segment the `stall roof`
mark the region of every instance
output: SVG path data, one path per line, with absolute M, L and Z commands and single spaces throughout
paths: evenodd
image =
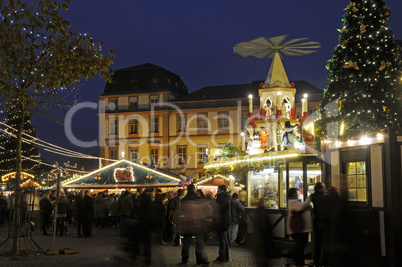
M 141 163 L 132 162 L 125 160 L 121 160 L 85 175 L 68 179 L 62 182 L 62 186 L 68 188 L 78 188 L 82 187 L 91 188 L 111 188 L 109 187 L 118 188 L 135 187 L 158 186 L 177 186 L 181 180 L 179 175 L 157 168 L 153 166 Z

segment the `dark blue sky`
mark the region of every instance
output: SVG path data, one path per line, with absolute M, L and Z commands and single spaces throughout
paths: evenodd
M 285 57 L 283 62 L 290 80 L 304 80 L 321 88 L 326 87 L 327 71 L 324 67 L 332 56 L 332 51 L 338 43 L 339 30 L 343 25 L 341 20 L 349 0 L 284 0 L 278 1 L 256 0 L 158 0 L 135 1 L 131 0 L 72 0 L 69 11 L 63 15 L 73 26 L 81 31 L 89 31 L 96 42 L 102 41 L 107 49 L 112 49 L 115 53 L 113 69 L 119 69 L 146 63 L 158 65 L 179 75 L 191 92 L 206 86 L 217 85 L 247 83 L 256 80 L 264 80 L 270 65 L 271 59 L 245 58 L 233 53 L 233 46 L 239 42 L 248 41 L 262 36 L 269 37 L 288 35 L 288 40 L 296 38 L 305 37 L 321 43 L 322 47 L 316 53 L 299 57 Z M 87 153 L 98 151 L 97 147 L 82 149 L 68 142 L 62 125 L 58 125 L 47 119 L 33 119 L 37 132 L 37 136 L 46 141 L 74 150 Z M 73 130 L 78 138 L 87 141 L 98 139 L 98 120 L 96 111 L 83 111 L 74 116 Z M 386 5 L 391 8 L 391 17 L 387 23 L 395 35 L 395 39 L 402 39 L 402 0 L 387 0 Z M 100 79 L 96 78 L 84 84 L 80 96 L 82 101 L 97 102 L 106 84 Z M 70 158 L 44 153 L 45 160 L 52 163 L 57 159 L 62 162 Z

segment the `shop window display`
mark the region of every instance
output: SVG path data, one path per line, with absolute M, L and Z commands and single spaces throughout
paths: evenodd
M 316 183 L 321 182 L 322 182 L 321 163 L 314 163 L 310 164 L 307 164 L 307 177 L 308 191 L 307 196 L 308 196 L 314 193 L 314 187 Z
M 302 202 L 303 200 L 303 174 L 303 163 L 301 162 L 290 162 L 289 165 L 289 188 L 297 188 L 299 192 L 298 197 Z
M 259 172 L 250 172 L 248 178 L 249 176 L 249 184 L 251 185 L 250 204 L 252 208 L 257 206 L 258 199 L 263 198 L 264 200 L 264 204 L 265 208 L 278 209 L 278 171 L 273 168 L 269 168 Z

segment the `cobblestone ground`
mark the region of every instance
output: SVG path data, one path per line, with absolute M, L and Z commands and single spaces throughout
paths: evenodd
M 133 262 L 122 249 L 125 239 L 120 236 L 118 229 L 93 229 L 94 238 L 87 239 L 76 237 L 74 226 L 69 226 L 70 234 L 62 236 L 56 236 L 54 240 L 53 235 L 43 236 L 39 230 L 34 231 L 31 238 L 44 250 L 50 249 L 57 250 L 68 248 L 75 250 L 79 254 L 57 255 L 41 255 L 21 257 L 0 256 L 1 266 L 97 266 L 141 266 L 142 262 Z M 175 266 L 181 262 L 181 247 L 179 246 L 152 244 L 152 262 L 151 266 Z M 227 267 L 234 266 L 255 266 L 255 263 L 252 251 L 244 247 L 230 247 L 230 262 L 223 264 L 218 264 Z M 218 256 L 218 246 L 216 241 L 211 241 L 205 247 L 206 254 L 211 263 L 210 266 L 219 266 L 211 262 Z M 195 253 L 194 244 L 190 248 L 190 258 L 187 266 L 196 266 Z M 8 226 L 0 227 L 0 244 L 7 238 Z M 272 266 L 285 266 L 289 261 L 289 259 L 283 258 L 278 258 Z M 21 239 L 21 249 L 26 250 L 31 248 L 26 240 Z M 11 242 L 1 251 L 1 253 L 11 250 Z

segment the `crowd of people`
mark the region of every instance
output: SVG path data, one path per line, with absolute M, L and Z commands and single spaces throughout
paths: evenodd
M 57 215 L 56 234 L 69 234 L 68 227 L 75 226 L 77 236 L 85 238 L 93 238 L 92 227 L 120 229 L 121 234 L 127 238 L 124 248 L 133 259 L 142 258 L 144 265 L 149 266 L 151 262 L 151 243 L 156 241 L 160 245 L 182 245 L 180 264 L 184 265 L 188 263 L 190 257 L 189 252 L 191 241 L 195 238 L 195 259 L 198 265 L 209 265 L 209 260 L 204 252 L 204 245 L 210 233 L 215 233 L 219 244 L 219 249 L 214 263 L 224 263 L 229 261 L 229 246 L 239 246 L 245 234 L 241 227 L 245 219 L 245 202 L 247 197 L 245 188 L 239 192 L 229 192 L 225 185 L 218 186 L 216 194 L 204 195 L 203 191 L 191 184 L 185 189 L 180 188 L 175 192 L 164 192 L 156 188 L 138 188 L 132 191 L 128 188 L 119 194 L 105 192 L 93 193 L 87 189 L 83 189 L 78 192 L 61 191 L 57 203 L 55 191 L 47 190 L 41 194 L 39 204 L 41 227 L 43 235 L 48 235 L 53 228 L 53 216 Z M 293 266 L 305 266 L 304 255 L 310 232 L 312 233 L 314 250 L 313 254 L 314 266 L 338 266 L 345 254 L 340 255 L 333 251 L 333 243 L 344 237 L 340 232 L 343 217 L 340 198 L 335 187 L 325 188 L 325 183 L 317 182 L 313 192 L 305 201 L 301 201 L 298 188 L 290 188 L 287 195 L 288 199 L 287 232 L 294 241 L 294 248 L 291 254 L 293 258 Z M 277 249 L 274 245 L 271 222 L 264 207 L 264 200 L 260 199 L 254 214 L 252 236 L 257 266 L 270 266 L 270 260 L 278 256 Z M 10 205 L 10 199 L 0 194 L 0 225 L 4 224 Z M 22 202 L 22 208 L 24 208 L 25 198 Z M 309 213 L 313 205 L 312 214 Z M 22 198 L 27 197 L 23 193 Z M 23 211 L 22 216 L 27 212 Z

